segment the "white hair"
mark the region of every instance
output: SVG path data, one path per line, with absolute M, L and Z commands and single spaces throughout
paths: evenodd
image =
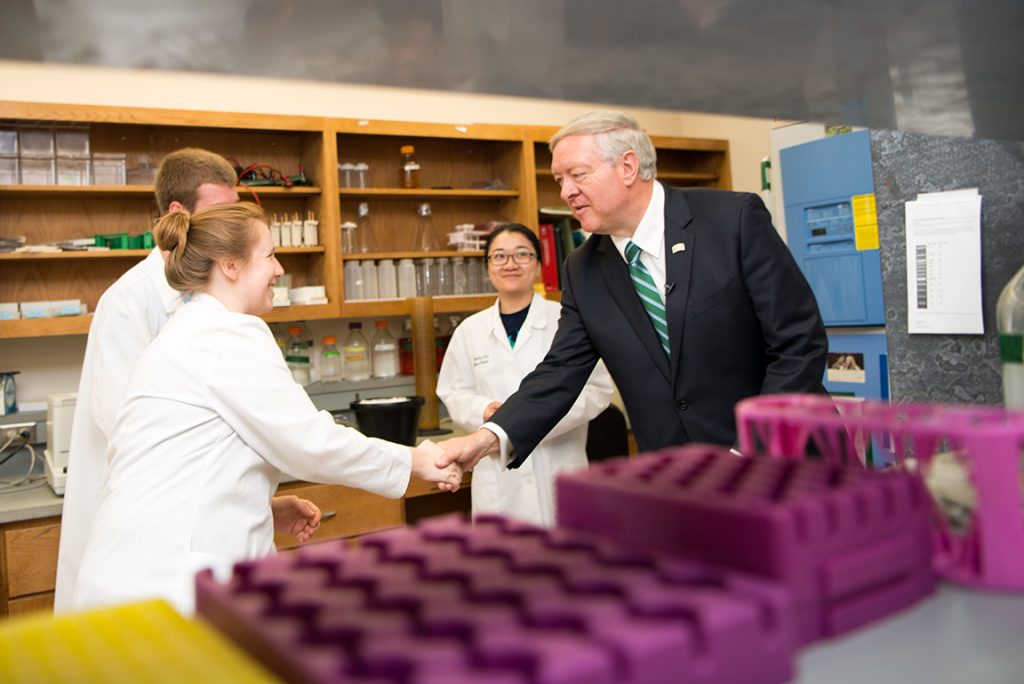
M 638 175 L 643 180 L 652 180 L 656 175 L 656 152 L 650 139 L 635 119 L 624 113 L 612 110 L 593 110 L 574 118 L 557 131 L 549 142 L 549 149 L 553 152 L 558 142 L 567 137 L 579 135 L 592 135 L 604 161 L 614 163 L 626 152 L 631 150 L 636 153 L 639 166 Z

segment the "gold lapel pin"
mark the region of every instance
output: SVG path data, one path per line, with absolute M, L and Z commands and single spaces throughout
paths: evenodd
M 671 246 L 671 251 L 673 254 L 685 251 L 686 248 L 684 243 L 677 243 Z

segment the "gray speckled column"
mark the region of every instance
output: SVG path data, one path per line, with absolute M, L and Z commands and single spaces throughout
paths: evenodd
M 995 312 L 998 296 L 1005 284 L 1024 262 L 1024 143 L 1016 142 L 938 137 L 887 131 L 872 131 L 871 137 L 890 366 L 890 386 L 893 402 L 942 402 L 996 404 L 1002 403 L 999 354 Z M 915 199 L 918 193 L 960 189 L 977 187 L 982 197 L 982 271 L 984 335 L 908 335 L 904 202 Z

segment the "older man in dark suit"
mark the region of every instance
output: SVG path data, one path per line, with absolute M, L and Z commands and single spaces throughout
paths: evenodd
M 518 467 L 572 404 L 598 359 L 604 360 L 622 396 L 640 450 L 647 451 L 694 441 L 730 445 L 737 439 L 733 407 L 741 399 L 760 394 L 787 392 L 821 392 L 828 342 L 813 293 L 770 221 L 770 216 L 757 195 L 705 189 L 674 189 L 657 182 L 653 143 L 630 116 L 614 111 L 593 111 L 574 119 L 551 138 L 552 170 L 563 199 L 591 237 L 568 257 L 559 328 L 547 357 L 481 429 L 469 436 L 443 442 L 446 458 L 471 466 L 484 456 L 497 453 L 511 467 Z

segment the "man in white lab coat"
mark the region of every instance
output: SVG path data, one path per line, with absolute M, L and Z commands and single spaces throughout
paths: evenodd
M 180 295 L 168 285 L 164 273 L 164 257 L 155 247 L 145 260 L 130 269 L 105 291 L 98 303 L 89 332 L 72 429 L 57 570 L 54 609 L 58 612 L 70 610 L 71 594 L 76 582 L 86 539 L 96 511 L 97 499 L 107 472 L 106 456 L 109 438 L 132 369 L 143 351 L 156 336 L 182 301 Z M 184 208 L 192 212 L 212 205 L 238 202 L 235 171 L 223 157 L 205 150 L 186 148 L 169 154 L 162 163 L 156 181 L 156 199 L 161 214 Z M 276 528 L 293 532 L 302 540 L 308 538 L 319 519 L 319 510 L 310 502 L 291 497 L 279 497 L 274 503 Z

